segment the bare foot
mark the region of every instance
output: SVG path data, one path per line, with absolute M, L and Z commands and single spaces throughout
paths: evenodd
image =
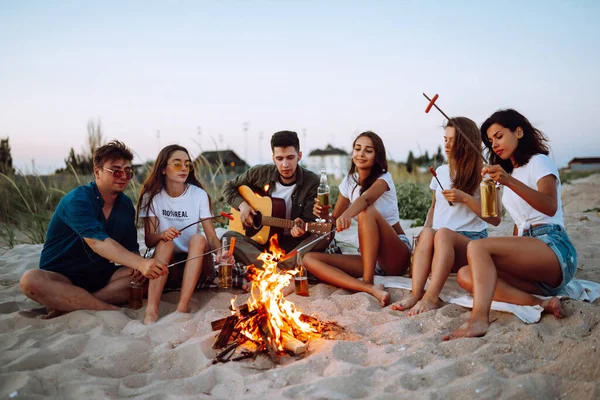
M 469 320 L 469 321 L 461 326 L 453 332 L 448 335 L 441 336 L 444 341 L 465 337 L 480 337 L 485 335 L 489 326 L 489 321 L 483 320 L 479 320 L 473 321 Z
M 149 310 L 147 308 L 145 315 L 143 323 L 145 325 L 147 325 L 155 323 L 158 319 L 158 313 L 157 311 Z
M 438 308 L 437 299 L 433 301 L 426 296 L 424 296 L 408 313 L 407 315 L 410 316 L 418 315 L 418 314 L 433 310 Z
M 544 300 L 541 305 L 546 313 L 552 314 L 558 319 L 560 319 L 564 317 L 562 308 L 561 307 L 560 299 L 556 297 L 552 297 L 552 298 Z
M 378 285 L 373 285 L 371 293 L 374 296 L 381 302 L 381 306 L 384 307 L 388 305 L 389 303 L 390 298 L 390 294 L 386 291 L 384 289 L 384 285 L 382 284 L 376 284 Z
M 51 319 L 58 317 L 59 317 L 69 312 L 58 310 L 52 309 L 48 309 L 48 313 L 41 318 L 46 320 Z
M 413 294 L 411 294 L 411 295 L 404 298 L 398 302 L 394 304 L 393 304 L 391 308 L 395 310 L 404 311 L 413 307 L 420 299 L 420 297 Z
M 184 305 L 178 304 L 176 311 L 183 313 L 190 313 L 191 311 L 191 305 L 187 304 L 188 305 Z

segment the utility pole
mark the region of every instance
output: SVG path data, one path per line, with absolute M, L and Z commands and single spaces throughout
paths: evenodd
M 160 136 L 160 131 L 161 130 L 157 129 L 156 134 L 158 146 L 159 153 L 161 149 Z
M 303 137 L 303 141 L 304 145 L 300 147 L 306 146 L 306 139 L 307 137 L 306 128 L 303 128 L 302 133 Z
M 202 150 L 202 135 L 201 126 L 197 126 L 198 143 L 200 150 L 201 152 Z
M 258 151 L 259 155 L 259 164 L 262 164 L 262 147 L 263 131 L 259 132 L 259 147 Z
M 248 157 L 248 122 L 244 122 L 243 125 L 245 147 L 244 148 L 244 152 L 245 162 L 249 164 Z

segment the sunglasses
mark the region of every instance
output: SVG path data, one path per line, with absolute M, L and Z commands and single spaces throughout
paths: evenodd
M 183 169 L 183 165 L 184 166 L 189 170 L 193 170 L 193 163 L 190 161 L 186 161 L 182 163 L 181 161 L 172 161 L 174 162 L 170 163 L 176 171 L 179 171 Z
M 127 180 L 131 180 L 134 174 L 133 170 L 129 169 L 123 170 L 114 170 L 104 167 L 102 168 L 112 173 L 113 177 L 117 179 L 121 178 L 125 173 L 125 177 Z

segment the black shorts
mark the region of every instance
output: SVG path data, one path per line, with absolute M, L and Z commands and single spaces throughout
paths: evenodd
M 122 267 L 112 263 L 108 263 L 101 266 L 95 266 L 83 271 L 72 272 L 58 271 L 53 271 L 61 274 L 68 278 L 74 285 L 82 288 L 90 293 L 94 293 L 107 286 L 111 278 L 116 271 Z

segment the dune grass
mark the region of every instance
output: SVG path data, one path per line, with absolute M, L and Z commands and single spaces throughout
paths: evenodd
M 20 243 L 32 244 L 44 243 L 49 222 L 52 215 L 61 198 L 77 186 L 84 185 L 93 180 L 93 175 L 80 175 L 71 167 L 67 173 L 42 176 L 36 173 L 25 174 L 21 170 L 11 176 L 0 173 L 0 247 L 11 248 Z M 424 219 L 430 203 L 430 194 L 427 188 L 430 178 L 426 172 L 420 171 L 408 173 L 404 166 L 390 163 L 390 172 L 394 179 L 399 200 L 400 215 L 402 219 Z M 200 156 L 196 161 L 194 172 L 199 178 L 211 199 L 214 213 L 218 214 L 222 211 L 229 211 L 229 206 L 225 201 L 221 193 L 222 186 L 227 180 L 232 178 L 234 174 L 226 171 L 222 161 L 216 167 Z M 136 205 L 142 185 L 151 168 L 151 163 L 146 163 L 133 179 L 125 192 Z M 336 182 L 331 183 L 331 200 L 334 205 L 339 191 Z M 225 227 L 228 222 L 216 220 L 215 225 Z

